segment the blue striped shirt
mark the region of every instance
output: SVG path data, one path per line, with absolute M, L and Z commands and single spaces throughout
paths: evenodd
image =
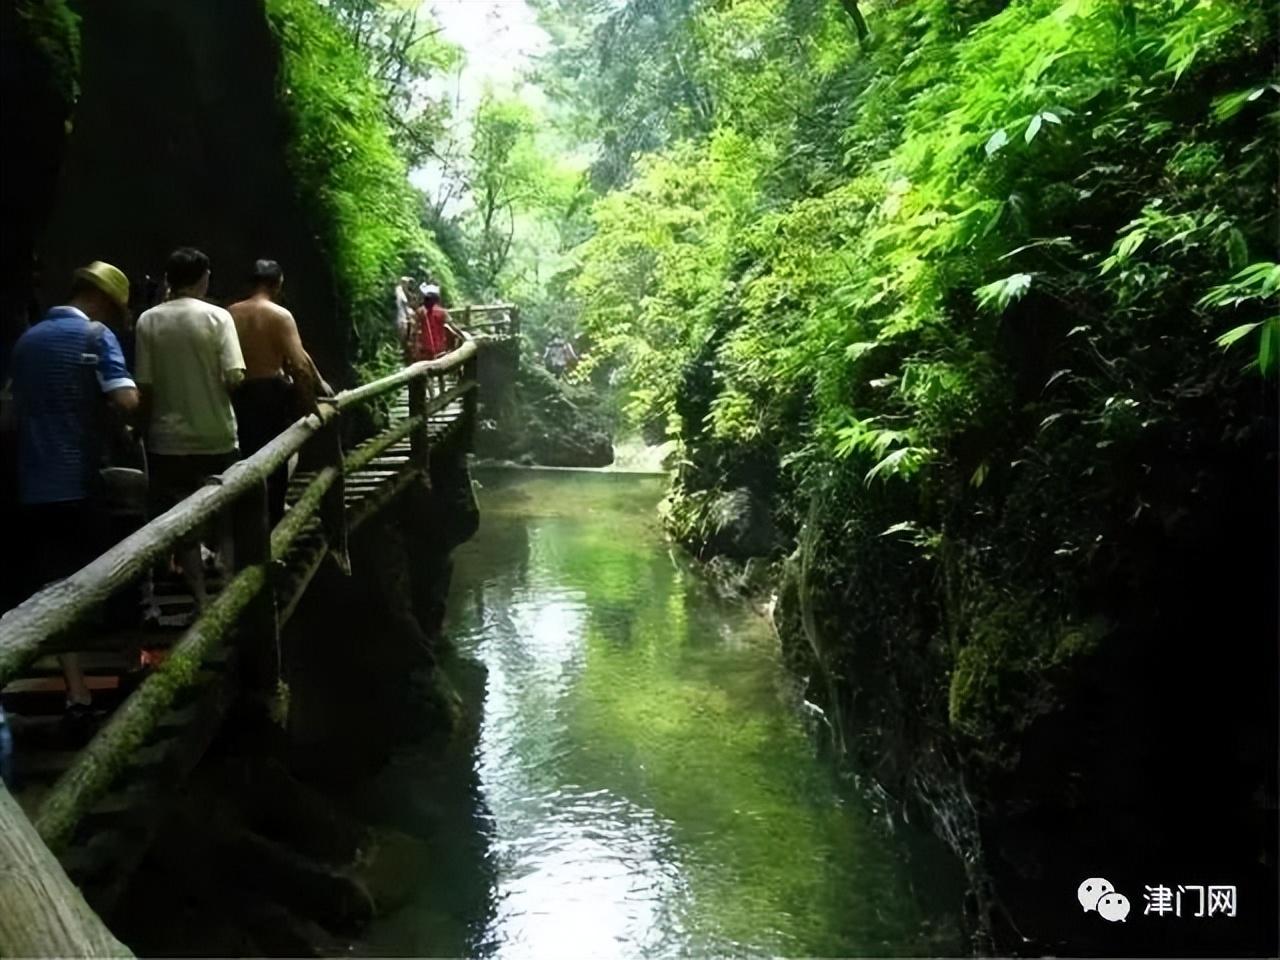
M 64 306 L 52 308 L 42 321 L 29 328 L 17 341 L 12 356 L 12 385 L 19 432 L 19 490 L 22 504 L 35 504 L 80 500 L 87 496 L 87 462 L 92 438 L 88 436 L 85 364 L 94 364 L 99 388 L 103 393 L 135 386 L 126 367 L 120 345 L 112 332 L 104 326 L 96 343 L 90 343 L 90 319 L 76 307 Z M 96 351 L 97 356 L 86 355 L 85 350 Z

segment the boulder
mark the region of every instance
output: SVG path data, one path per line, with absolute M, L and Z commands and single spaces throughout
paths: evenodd
M 535 462 L 543 465 L 565 467 L 606 467 L 614 461 L 614 453 L 612 443 L 608 435 L 600 431 L 562 426 L 556 430 L 541 430 L 530 435 L 528 450 Z
M 767 503 L 747 488 L 741 487 L 717 495 L 709 505 L 707 525 L 711 532 L 706 545 L 707 553 L 742 560 L 752 557 L 767 557 L 777 549 L 778 533 Z
M 602 407 L 601 399 L 590 386 L 556 379 L 540 366 L 527 360 L 513 372 L 509 366 L 501 368 L 502 375 L 513 376 L 507 400 L 501 405 L 494 401 L 488 402 L 476 436 L 476 453 L 483 458 L 562 467 L 603 467 L 614 462 L 609 419 Z

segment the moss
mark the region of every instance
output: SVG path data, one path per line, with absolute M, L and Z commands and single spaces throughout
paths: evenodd
M 980 744 L 984 755 L 1007 763 L 1016 759 L 1016 736 L 1038 717 L 1052 711 L 1058 703 L 1057 689 L 1061 678 L 1077 664 L 1079 659 L 1095 652 L 1107 629 L 1099 620 L 1076 623 L 1047 621 L 1036 598 L 1023 597 L 1005 600 L 982 610 L 971 622 L 971 638 L 958 653 L 949 686 L 949 722 L 954 731 Z
M 18 28 L 36 49 L 47 66 L 53 89 L 68 108 L 74 103 L 79 91 L 78 80 L 80 73 L 80 20 L 64 0 L 17 0 L 15 10 Z
M 419 221 L 421 198 L 408 182 L 406 164 L 393 148 L 387 126 L 385 100 L 370 77 L 366 64 L 332 19 L 314 0 L 266 0 L 267 17 L 281 47 L 280 98 L 291 125 L 289 161 L 304 202 L 314 211 L 316 229 L 333 263 L 353 336 L 357 367 L 377 367 L 379 348 L 393 337 L 391 292 L 396 277 L 408 271 L 437 278 L 447 289 L 455 283 L 447 258 Z

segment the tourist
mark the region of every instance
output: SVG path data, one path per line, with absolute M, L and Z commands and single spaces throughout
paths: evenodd
M 578 358 L 572 344 L 560 335 L 556 333 L 548 343 L 544 351 L 543 360 L 546 369 L 558 378 L 562 378 L 577 362 Z
M 432 284 L 423 284 L 420 288 L 423 302 L 416 312 L 413 359 L 420 360 L 433 359 L 448 352 L 448 341 L 447 326 L 450 322 L 450 315 L 441 305 L 441 292 L 439 286 Z
M 302 343 L 296 322 L 290 311 L 277 303 L 284 284 L 283 270 L 276 261 L 262 259 L 255 262 L 251 278 L 254 290 L 249 297 L 229 307 L 245 362 L 245 378 L 233 395 L 241 456 L 248 456 L 260 449 L 292 423 L 298 415 L 316 410 L 316 396 L 332 394 Z M 288 464 L 283 464 L 268 478 L 268 499 L 270 520 L 272 527 L 283 517 L 288 480 Z
M 144 312 L 136 326 L 137 372 L 147 433 L 150 514 L 155 517 L 197 490 L 212 475 L 220 474 L 237 459 L 237 429 L 230 394 L 244 377 L 245 366 L 234 322 L 227 310 L 204 301 L 210 278 L 209 258 L 193 248 L 178 248 L 169 257 L 166 273 L 171 299 Z M 207 603 L 199 533 L 182 545 L 179 561 L 199 609 Z M 224 532 L 221 559 L 226 570 L 231 568 L 229 537 Z
M 404 289 L 407 313 L 404 327 L 399 329 L 400 338 L 399 342 L 405 364 L 412 362 L 417 351 L 414 340 L 417 326 L 417 314 L 423 303 L 423 298 L 420 285 L 413 283 L 411 278 L 401 278 L 409 283 Z
M 92 560 L 103 547 L 104 519 L 94 507 L 105 442 L 97 409 L 102 399 L 123 416 L 131 416 L 138 406 L 138 392 L 125 364 L 118 340 L 110 328 L 123 325 L 129 297 L 129 282 L 115 266 L 98 261 L 75 271 L 67 305 L 52 308 L 17 340 L 12 356 L 12 397 L 18 437 L 18 476 L 24 531 L 19 540 L 30 559 L 29 572 L 31 589 L 68 576 Z M 61 656 L 67 687 L 67 718 L 78 728 L 91 718 L 91 697 L 75 653 Z
M 415 293 L 415 280 L 409 276 L 401 276 L 395 287 L 396 311 L 396 322 L 398 341 L 401 345 L 405 344 L 413 323 L 414 315 L 417 305 Z

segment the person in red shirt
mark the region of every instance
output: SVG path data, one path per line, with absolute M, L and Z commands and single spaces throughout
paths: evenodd
M 415 311 L 415 327 L 413 341 L 415 360 L 433 359 L 446 353 L 449 349 L 446 325 L 450 322 L 449 314 L 440 304 L 440 288 L 433 284 L 423 284 L 420 288 L 424 303 Z

